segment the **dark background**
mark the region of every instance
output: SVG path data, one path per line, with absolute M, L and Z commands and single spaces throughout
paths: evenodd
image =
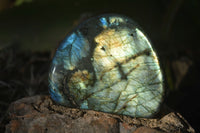
M 11 102 L 23 97 L 31 96 L 39 94 L 48 94 L 48 71 L 51 60 L 56 48 L 69 31 L 73 29 L 79 22 L 91 16 L 106 13 L 116 13 L 123 14 L 130 17 L 138 23 L 145 31 L 151 40 L 158 55 L 165 79 L 165 84 L 166 94 L 164 104 L 172 110 L 181 113 L 197 132 L 200 132 L 199 120 L 200 118 L 200 69 L 200 40 L 200 0 L 124 0 L 120 1 L 114 0 L 103 0 L 99 1 L 89 0 L 28 0 L 0 0 L 0 131 L 4 130 L 5 124 L 9 121 L 8 112 L 8 107 Z

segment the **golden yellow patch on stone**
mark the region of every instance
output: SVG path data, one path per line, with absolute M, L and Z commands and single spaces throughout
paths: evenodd
M 67 85 L 71 87 L 72 86 L 82 89 L 87 89 L 87 86 L 92 83 L 92 80 L 93 74 L 88 72 L 89 71 L 85 70 L 82 71 L 79 70 L 73 74 L 72 75 L 72 76 L 69 81 L 71 82 L 67 83 L 69 84 Z

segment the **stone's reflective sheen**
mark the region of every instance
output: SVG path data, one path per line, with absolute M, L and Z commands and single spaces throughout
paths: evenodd
M 84 22 L 80 25 L 65 38 L 57 50 L 53 59 L 49 75 L 49 89 L 52 99 L 60 104 L 75 108 L 88 109 L 105 112 L 127 115 L 135 117 L 147 117 L 151 116 L 158 111 L 159 106 L 162 100 L 163 92 L 163 82 L 162 75 L 157 57 L 151 46 L 150 42 L 144 34 L 132 20 L 124 16 L 108 14 L 92 18 Z

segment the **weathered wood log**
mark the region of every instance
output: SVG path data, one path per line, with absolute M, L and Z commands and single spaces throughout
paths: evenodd
M 9 108 L 10 119 L 11 119 L 9 123 L 6 127 L 5 133 L 194 133 L 195 131 L 183 117 L 178 113 L 173 113 L 175 112 L 170 113 L 159 119 L 141 118 L 132 118 L 128 116 L 122 116 L 106 113 L 89 110 L 84 110 L 69 108 L 62 106 L 54 104 L 49 96 L 32 96 L 34 97 L 29 97 L 21 99 L 12 103 Z

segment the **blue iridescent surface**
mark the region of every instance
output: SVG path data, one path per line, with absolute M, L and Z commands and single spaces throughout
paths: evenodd
M 53 100 L 60 104 L 70 107 L 85 109 L 89 109 L 99 111 L 118 114 L 127 115 L 135 117 L 149 117 L 157 112 L 162 101 L 163 93 L 163 79 L 158 60 L 156 54 L 153 50 L 151 44 L 146 36 L 140 28 L 130 18 L 120 15 L 112 14 L 108 14 L 91 18 L 82 23 L 65 38 L 58 48 L 52 62 L 49 74 L 49 91 Z

